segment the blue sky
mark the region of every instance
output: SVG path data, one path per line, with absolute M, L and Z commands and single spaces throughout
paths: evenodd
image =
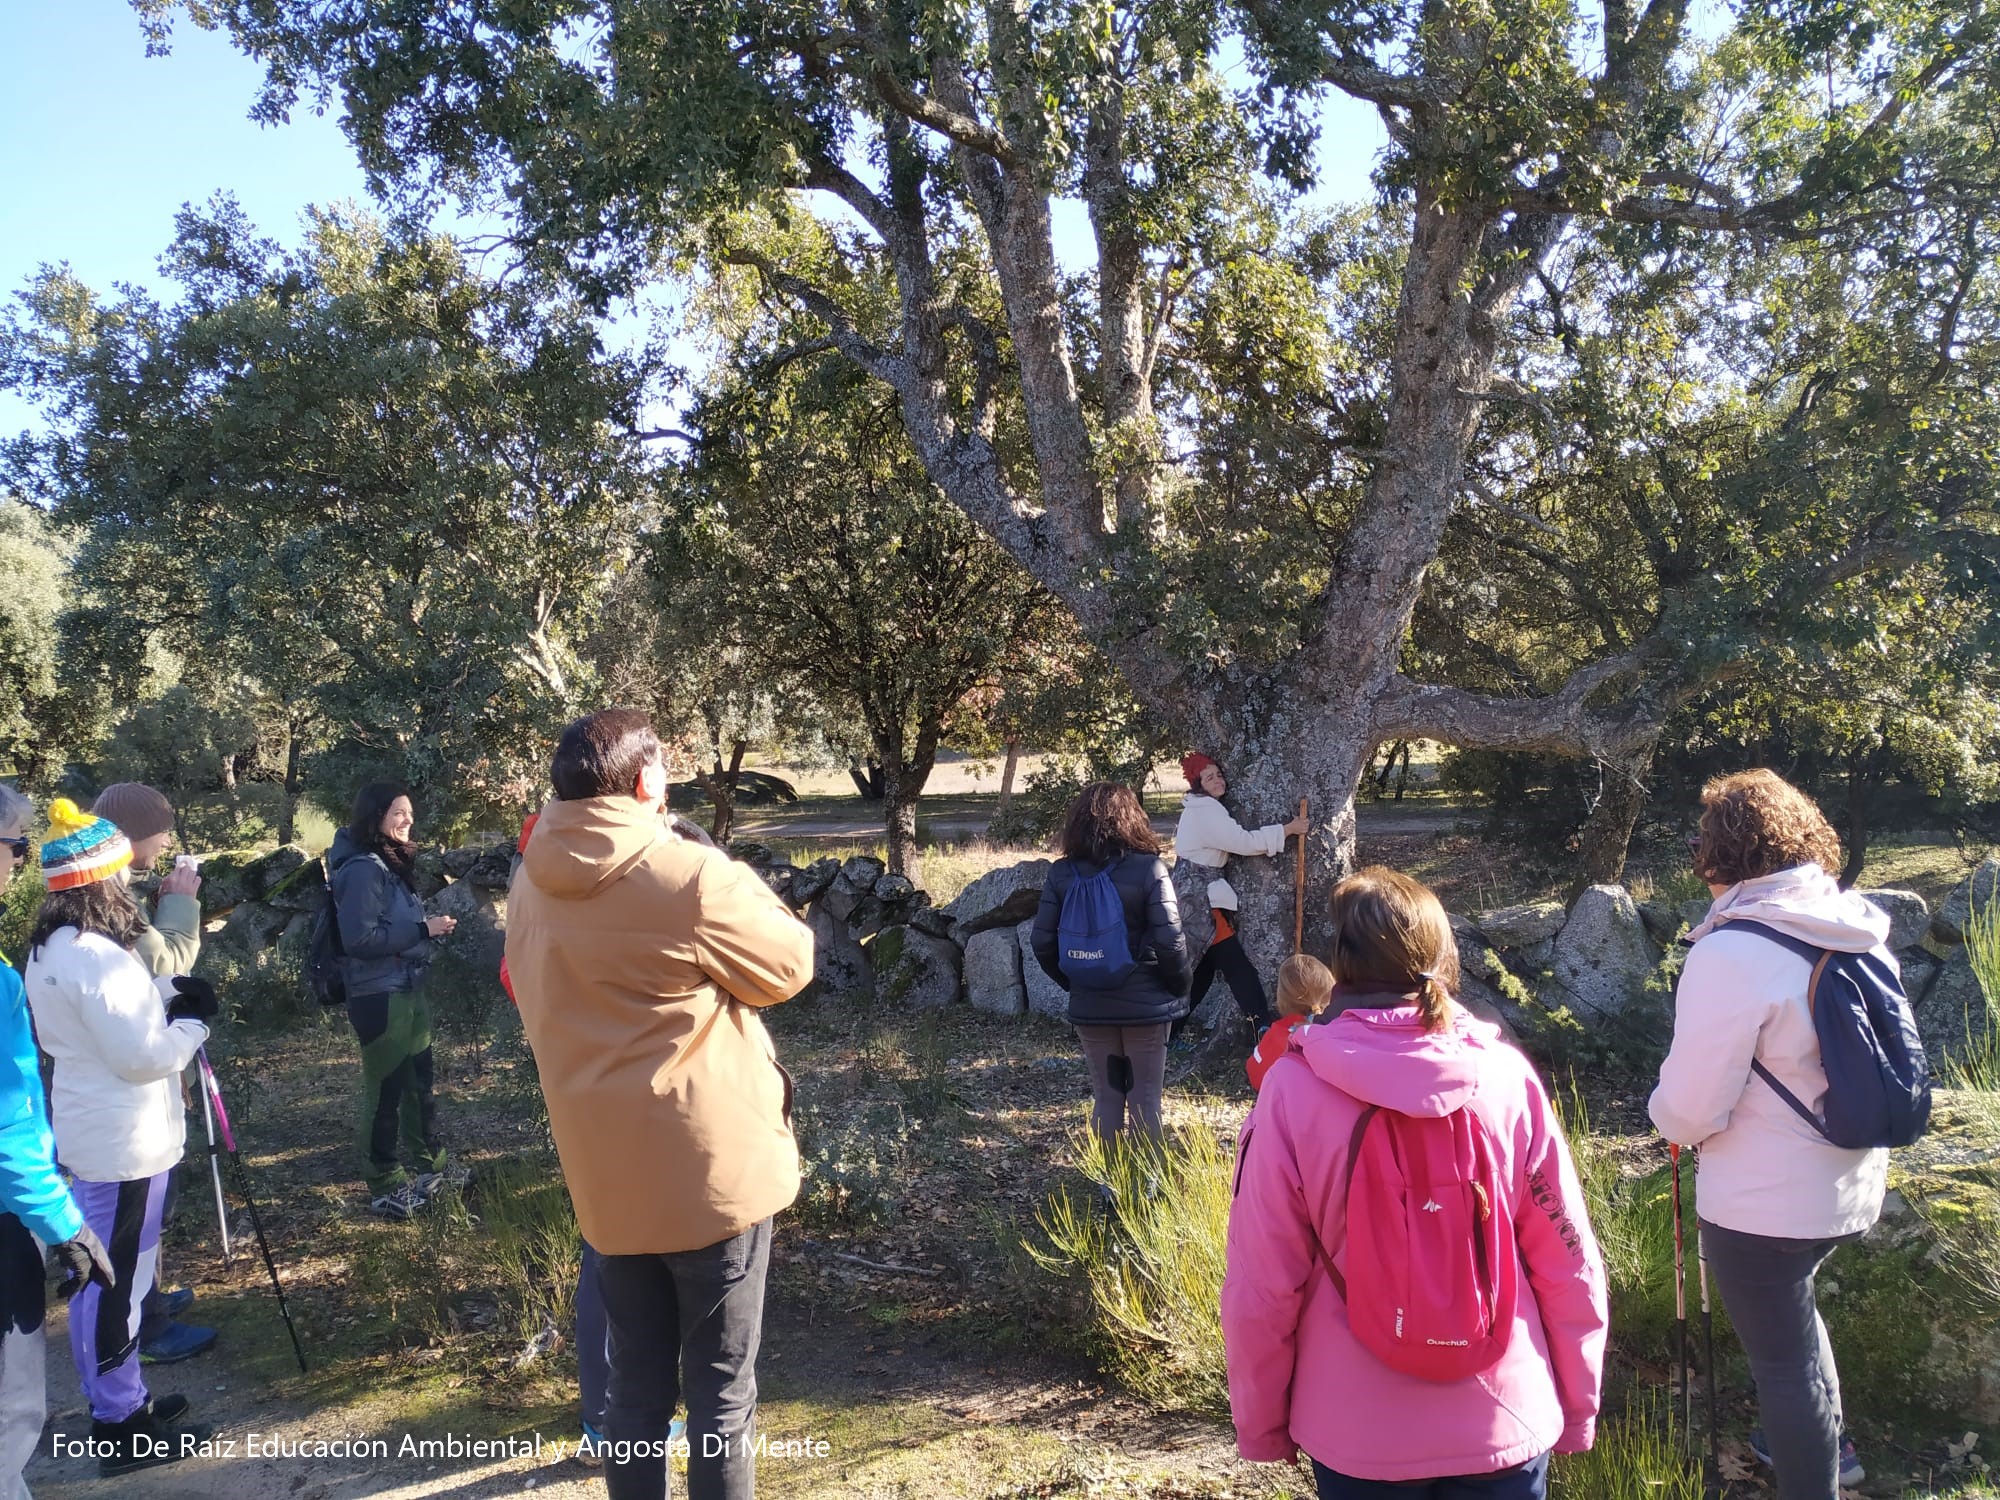
M 260 79 L 259 68 L 220 37 L 185 24 L 177 26 L 171 56 L 148 58 L 138 22 L 124 0 L 0 0 L 0 160 L 5 160 L 5 211 L 0 213 L 0 291 L 12 296 L 42 265 L 66 261 L 87 284 L 103 293 L 120 281 L 158 286 L 157 262 L 179 207 L 230 190 L 262 232 L 291 244 L 305 206 L 366 197 L 362 176 L 335 118 L 299 111 L 285 127 L 262 128 L 246 118 Z M 1341 98 L 1326 109 L 1321 145 L 1322 197 L 1332 200 L 1367 196 L 1367 175 L 1384 138 L 1372 110 Z M 1087 227 L 1079 205 L 1068 205 L 1057 217 L 1065 261 L 1088 260 Z M 12 394 L 0 393 L 0 434 L 36 424 L 32 408 Z

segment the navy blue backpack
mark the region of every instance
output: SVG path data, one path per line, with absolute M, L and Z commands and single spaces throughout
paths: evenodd
M 1057 934 L 1060 969 L 1072 984 L 1090 988 L 1110 988 L 1123 982 L 1136 969 L 1125 922 L 1124 905 L 1112 877 L 1112 865 L 1086 877 L 1079 871 L 1061 901 Z
M 1753 1060 L 1752 1069 L 1829 1143 L 1848 1148 L 1904 1146 L 1920 1138 L 1927 1128 L 1932 1100 L 1928 1063 L 1907 997 L 1895 970 L 1873 953 L 1828 951 L 1759 922 L 1731 921 L 1723 930 L 1754 931 L 1813 964 L 1807 995 L 1828 1082 L 1823 1117 L 1815 1115 L 1759 1061 Z

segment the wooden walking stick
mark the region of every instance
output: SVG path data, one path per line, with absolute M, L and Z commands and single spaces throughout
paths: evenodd
M 1305 866 L 1307 833 L 1303 830 L 1299 836 L 1296 869 L 1295 896 L 1295 922 L 1294 953 L 1301 952 L 1303 947 L 1303 930 L 1306 870 Z M 1303 820 L 1308 816 L 1308 799 L 1301 797 L 1299 804 L 1298 817 Z

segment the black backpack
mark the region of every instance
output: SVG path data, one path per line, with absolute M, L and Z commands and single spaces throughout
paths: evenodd
M 1731 921 L 1722 929 L 1755 932 L 1813 964 L 1807 995 L 1828 1084 L 1823 1116 L 1816 1116 L 1762 1064 L 1753 1058 L 1754 1072 L 1831 1144 L 1848 1148 L 1904 1146 L 1920 1138 L 1927 1128 L 1932 1100 L 1928 1064 L 1911 1008 L 1896 971 L 1873 953 L 1829 951 L 1756 921 Z
M 304 976 L 315 997 L 323 1007 L 343 1006 L 347 998 L 342 969 L 344 953 L 330 880 L 326 902 L 318 913 L 309 934 L 304 963 Z

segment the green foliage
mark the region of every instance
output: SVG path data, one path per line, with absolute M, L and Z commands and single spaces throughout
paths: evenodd
M 105 300 L 59 268 L 38 275 L 0 328 L 0 382 L 41 404 L 53 430 L 6 446 L 0 476 L 83 533 L 74 568 L 84 599 L 70 610 L 77 647 L 64 669 L 129 708 L 148 633 L 178 657 L 191 690 L 230 717 L 228 740 L 270 746 L 259 767 L 296 793 L 303 775 L 336 807 L 359 781 L 386 772 L 412 781 L 434 815 L 514 814 L 536 800 L 551 735 L 593 691 L 592 673 L 575 648 L 643 511 L 646 459 L 633 431 L 647 371 L 601 352 L 591 319 L 544 288 L 482 280 L 446 238 L 394 230 L 353 211 L 316 213 L 305 245 L 290 254 L 257 236 L 228 199 L 182 214 L 162 265 L 181 297 L 169 305 L 130 287 Z M 193 761 L 214 736 L 176 710 Z M 130 753 L 156 760 L 158 732 Z
M 884 769 L 891 868 L 902 872 L 914 846 L 914 802 L 933 768 L 942 736 L 968 698 L 1020 671 L 1019 657 L 1049 626 L 1047 600 L 1020 568 L 941 496 L 926 477 L 889 403 L 851 366 L 830 358 L 790 362 L 771 348 L 796 330 L 782 323 L 756 326 L 733 352 L 724 375 L 696 413 L 704 441 L 664 490 L 666 513 L 653 558 L 661 615 L 675 622 L 676 655 L 699 680 L 689 684 L 719 759 L 724 722 L 746 716 L 731 700 L 804 696 L 835 717 L 856 723 L 870 754 Z
M 1038 1212 L 1037 1223 L 1048 1244 L 1026 1247 L 1045 1271 L 1080 1278 L 1088 1290 L 1093 1327 L 1113 1368 L 1134 1392 L 1165 1408 L 1227 1413 L 1228 1397 L 1219 1308 L 1232 1194 L 1232 1155 L 1210 1128 L 1198 1127 L 1170 1132 L 1159 1147 L 1118 1137 L 1108 1144 L 1089 1131 L 1073 1138 L 1077 1166 L 1095 1192 L 1060 1192 Z
M 24 968 L 27 961 L 26 942 L 42 900 L 44 889 L 38 858 L 17 868 L 8 884 L 0 890 L 0 953 L 17 968 Z
M 137 780 L 163 792 L 175 810 L 177 835 L 183 849 L 204 850 L 255 842 L 274 833 L 281 818 L 282 790 L 268 779 L 250 779 L 249 771 L 260 759 L 260 734 L 253 708 L 234 684 L 224 684 L 212 697 L 176 683 L 158 695 L 128 708 L 94 759 L 93 769 L 98 785 Z
M 899 1221 L 908 1187 L 912 1130 L 908 1116 L 897 1101 L 878 1102 L 852 1121 L 828 1127 L 800 1099 L 795 1106 L 794 1126 L 800 1141 L 802 1180 L 799 1209 L 809 1227 L 826 1233 L 892 1226 Z
M 81 683 L 58 668 L 65 659 L 62 619 L 74 601 L 76 586 L 70 576 L 66 554 L 73 540 L 63 535 L 41 510 L 0 493 L 0 596 L 7 604 L 0 612 L 0 767 L 11 771 L 24 786 L 47 788 L 60 776 L 66 762 L 94 741 L 102 705 Z
M 1613 1336 L 1626 1352 L 1651 1364 L 1671 1360 L 1674 1310 L 1672 1173 L 1670 1166 L 1627 1172 L 1609 1140 L 1591 1133 L 1587 1108 L 1573 1080 L 1567 1093 L 1555 1099 L 1583 1191 L 1591 1225 L 1604 1259 L 1613 1314 Z M 1685 1244 L 1692 1265 L 1697 1228 L 1694 1200 L 1694 1156 L 1684 1152 L 1682 1212 Z
M 1549 1494 L 1562 1500 L 1699 1500 L 1703 1493 L 1701 1464 L 1691 1456 L 1689 1438 L 1679 1430 L 1672 1393 L 1654 1387 L 1637 1392 L 1625 1410 L 1608 1414 L 1599 1424 L 1594 1447 L 1585 1453 L 1557 1455 L 1551 1462 Z
M 1593 9 L 1538 0 L 992 5 L 926 0 L 859 13 L 843 0 L 585 0 L 545 7 L 448 0 L 429 26 L 410 25 L 407 0 L 138 0 L 158 43 L 175 14 L 223 28 L 267 70 L 261 118 L 337 98 L 373 181 L 421 203 L 440 191 L 507 205 L 520 254 L 598 306 L 667 269 L 700 271 L 704 312 L 738 327 L 782 306 L 789 330 L 762 375 L 831 349 L 885 391 L 929 481 L 1054 595 L 1149 708 L 1238 765 L 1245 795 L 1343 807 L 1379 733 L 1601 761 L 1624 774 L 1647 760 L 1680 710 L 1759 676 L 1781 683 L 1754 712 L 1866 775 L 1877 756 L 1925 787 L 1978 782 L 1993 682 L 1992 594 L 2000 582 L 1994 155 L 1996 16 L 1978 0 L 1731 3 L 1693 22 L 1689 7 Z M 1370 208 L 1327 213 L 1306 205 L 1321 96 L 1332 88 L 1376 108 L 1389 133 Z M 1050 227 L 1064 200 L 1085 205 L 1094 257 L 1072 275 Z M 1613 797 L 1582 852 L 1597 861 L 1630 803 Z
M 282 1029 L 304 1020 L 319 1019 L 322 1010 L 304 979 L 304 937 L 281 941 L 255 957 L 246 957 L 212 940 L 205 942 L 194 969 L 216 987 L 227 1023 L 258 1029 Z
M 1949 1060 L 1945 1073 L 1950 1086 L 2000 1097 L 2000 895 L 1982 902 L 1971 902 L 1964 928 L 1966 954 L 1978 984 L 1977 1012 L 1966 1017 L 1965 1047 Z

